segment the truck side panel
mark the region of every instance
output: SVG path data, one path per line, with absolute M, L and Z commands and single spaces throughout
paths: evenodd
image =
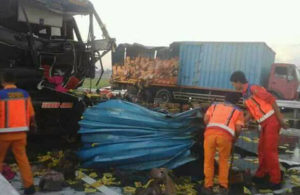
M 272 66 L 272 65 L 274 62 L 275 54 L 272 50 L 267 47 L 265 47 L 263 52 L 262 54 L 268 57 L 263 57 L 264 60 L 266 60 L 262 63 L 267 64 L 272 64 L 268 66 L 263 66 L 262 69 L 263 67 L 261 74 L 262 74 L 261 77 L 262 80 L 261 81 L 262 85 L 266 87 L 266 89 L 268 88 L 269 78 Z
M 180 45 L 180 53 L 179 55 L 180 63 L 178 81 L 178 86 L 189 86 L 222 89 L 232 89 L 229 79 L 232 72 L 239 70 L 244 71 L 250 83 L 259 84 L 266 84 L 266 82 L 271 65 L 274 62 L 275 54 L 265 43 L 252 43 L 248 42 L 242 43 L 238 42 L 234 43 L 228 42 L 181 42 Z

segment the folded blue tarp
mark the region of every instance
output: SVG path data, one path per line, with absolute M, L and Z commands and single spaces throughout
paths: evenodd
M 171 115 L 156 112 L 135 104 L 119 100 L 112 100 L 97 105 L 86 110 L 80 123 L 81 127 L 80 132 L 83 146 L 77 154 L 83 162 L 83 167 L 96 167 L 100 168 L 109 167 L 117 167 L 122 169 L 135 170 L 145 170 L 157 167 L 175 168 L 196 159 L 190 154 L 190 149 L 194 143 L 192 133 L 200 128 L 198 123 L 193 123 L 201 118 L 200 110 L 196 109 L 177 114 Z

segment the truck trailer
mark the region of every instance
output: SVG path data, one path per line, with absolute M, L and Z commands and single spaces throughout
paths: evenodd
M 262 85 L 279 99 L 290 100 L 297 100 L 299 97 L 300 87 L 300 68 L 293 64 L 279 63 L 274 63 L 275 59 L 275 53 L 266 43 L 260 42 L 174 42 L 168 47 L 148 47 L 138 44 L 120 44 L 113 54 L 113 70 L 112 79 L 114 88 L 130 89 L 129 92 L 137 92 L 148 101 L 158 100 L 162 102 L 181 101 L 201 101 L 222 100 L 226 93 L 234 91 L 230 81 L 230 77 L 233 72 L 239 70 L 243 71 L 248 79 L 249 83 Z

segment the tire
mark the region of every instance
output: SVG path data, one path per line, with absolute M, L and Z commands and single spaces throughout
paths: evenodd
M 138 89 L 136 87 L 132 86 L 128 86 L 127 89 L 127 93 L 133 95 L 137 95 L 138 91 Z
M 155 98 L 160 99 L 161 99 L 161 103 L 167 103 L 171 102 L 172 98 L 172 95 L 170 91 L 166 89 L 161 89 L 157 91 L 155 97 Z
M 154 99 L 153 95 L 153 91 L 149 89 L 145 89 L 143 95 L 145 97 L 143 97 L 145 101 L 149 103 L 152 102 L 153 102 Z

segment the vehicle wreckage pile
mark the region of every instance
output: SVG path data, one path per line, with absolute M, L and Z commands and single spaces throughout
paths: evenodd
M 119 100 L 112 100 L 97 105 L 86 110 L 80 123 L 81 127 L 80 133 L 83 145 L 82 149 L 78 152 L 79 156 L 83 162 L 83 167 L 103 168 L 113 166 L 113 167 L 128 170 L 147 170 L 158 167 L 164 167 L 172 169 L 191 161 L 196 160 L 191 156 L 190 149 L 194 143 L 192 133 L 199 129 L 199 125 L 193 121 L 200 121 L 201 114 L 198 109 L 192 110 L 177 114 L 171 115 L 161 113 L 150 110 L 135 104 Z
M 172 58 L 167 60 L 157 59 L 152 59 L 144 57 L 139 57 L 133 58 L 127 57 L 125 61 L 124 60 L 124 65 L 117 65 L 117 64 L 113 66 L 113 72 L 112 79 L 115 81 L 124 81 L 133 83 L 137 83 L 143 80 L 147 84 L 153 84 L 172 85 L 176 85 L 177 81 L 179 62 L 178 58 Z

